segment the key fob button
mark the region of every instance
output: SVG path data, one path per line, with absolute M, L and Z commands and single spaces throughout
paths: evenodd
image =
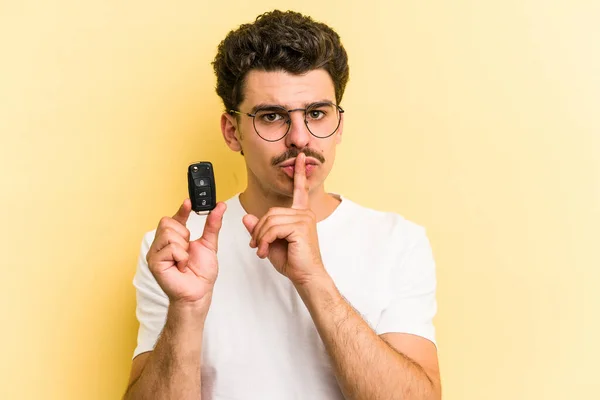
M 211 192 L 210 187 L 204 187 L 200 188 L 195 188 L 194 193 L 195 191 L 195 196 L 197 199 L 210 198 L 211 196 Z
M 194 181 L 195 185 L 199 187 L 204 187 L 209 185 L 210 183 L 209 179 L 207 178 L 196 178 Z

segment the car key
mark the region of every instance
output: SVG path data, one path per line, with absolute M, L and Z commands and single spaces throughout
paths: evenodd
M 216 189 L 214 175 L 212 165 L 210 162 L 197 162 L 189 165 L 187 174 L 188 180 L 188 189 L 189 195 L 192 205 L 192 210 L 198 214 L 202 214 L 210 211 L 216 207 Z

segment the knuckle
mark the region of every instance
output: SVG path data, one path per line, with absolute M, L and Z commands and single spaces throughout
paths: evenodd
M 170 242 L 167 247 L 168 247 L 171 252 L 173 253 L 177 252 L 178 254 L 182 248 L 179 244 L 180 243 L 174 242 Z
M 164 216 L 159 220 L 159 228 L 163 228 L 168 225 L 171 219 L 170 217 Z
M 266 215 L 270 215 L 269 216 L 280 214 L 284 209 L 280 207 L 270 207 Z
M 148 265 L 150 270 L 153 270 L 158 258 L 159 258 L 159 254 L 157 253 L 153 253 L 155 254 L 148 254 L 147 259 Z
M 170 242 L 166 244 L 160 252 L 165 253 L 172 253 L 173 249 L 173 243 Z

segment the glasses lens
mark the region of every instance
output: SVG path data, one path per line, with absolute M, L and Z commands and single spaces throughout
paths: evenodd
M 259 110 L 255 113 L 254 122 L 254 126 L 258 135 L 265 140 L 270 141 L 278 141 L 286 135 L 288 128 L 288 122 L 290 119 L 288 112 L 284 109 L 266 109 L 264 110 Z
M 338 128 L 340 119 L 339 112 L 336 106 L 332 104 L 324 103 L 322 104 L 317 104 L 310 107 L 306 110 L 306 117 L 307 127 L 314 136 L 321 138 L 325 138 L 331 136 Z

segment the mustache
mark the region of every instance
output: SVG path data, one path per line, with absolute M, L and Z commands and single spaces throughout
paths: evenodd
M 272 165 L 275 166 L 287 160 L 292 158 L 296 158 L 300 153 L 304 153 L 307 157 L 311 157 L 317 159 L 320 163 L 324 163 L 325 161 L 324 157 L 319 153 L 311 149 L 307 148 L 301 150 L 297 148 L 293 147 L 284 153 L 279 156 L 272 158 Z

